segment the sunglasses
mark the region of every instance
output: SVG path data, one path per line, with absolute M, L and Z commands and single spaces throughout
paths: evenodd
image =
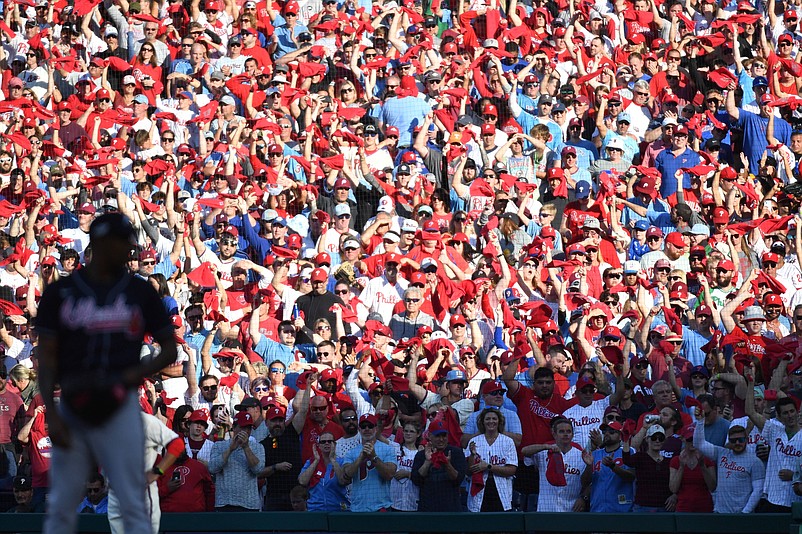
M 269 391 L 269 387 L 267 386 L 256 386 L 258 387 L 254 387 L 254 391 L 257 392 L 267 392 Z
M 665 437 L 665 436 L 658 434 L 651 436 L 649 439 L 654 442 L 664 442 L 666 438 Z
M 327 440 L 319 440 L 318 443 L 322 445 L 325 444 L 331 444 L 335 443 L 335 440 L 331 439 Z
M 319 412 L 323 412 L 328 410 L 328 407 L 326 406 L 312 406 L 311 409 L 311 411 Z
M 341 421 L 343 422 L 347 422 L 354 421 L 358 418 L 355 416 L 349 416 L 345 417 L 341 417 Z
M 363 423 L 359 425 L 359 428 L 362 430 L 371 429 L 375 428 L 376 425 L 375 425 L 371 423 Z
M 204 391 L 216 391 L 218 388 L 217 384 L 212 386 L 203 386 L 200 388 Z
M 285 374 L 286 372 L 286 370 L 281 368 L 269 368 L 269 372 L 274 373 L 281 374 Z

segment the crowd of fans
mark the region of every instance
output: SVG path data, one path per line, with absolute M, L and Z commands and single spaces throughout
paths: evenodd
M 153 284 L 173 320 L 180 359 L 141 386 L 141 407 L 184 438 L 187 452 L 157 480 L 162 512 L 229 510 L 403 511 L 787 512 L 802 493 L 800 402 L 802 395 L 802 233 L 800 171 L 802 156 L 802 34 L 799 3 L 701 0 L 359 1 L 105 0 L 5 1 L 0 26 L 0 312 L 0 446 L 0 486 L 13 512 L 43 511 L 47 497 L 50 442 L 36 379 L 36 305 L 44 287 L 92 261 L 88 229 L 96 215 L 116 210 L 131 218 L 140 236 L 128 268 Z M 107 484 L 99 465 L 79 512 L 106 513 Z M 152 357 L 160 347 L 147 343 L 141 357 Z

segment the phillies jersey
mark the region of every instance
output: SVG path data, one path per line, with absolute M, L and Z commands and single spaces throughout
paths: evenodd
M 541 443 L 546 443 L 553 440 L 550 425 L 551 421 L 555 416 L 560 415 L 570 406 L 570 402 L 555 393 L 548 399 L 541 399 L 535 396 L 533 391 L 522 385 L 511 399 L 517 408 L 523 431 L 522 446 Z
M 538 468 L 540 482 L 537 508 L 538 512 L 571 512 L 576 501 L 580 496 L 582 486 L 581 481 L 581 476 L 586 466 L 582 458 L 582 450 L 579 444 L 573 443 L 571 449 L 567 452 L 562 454 L 566 486 L 554 486 L 546 479 L 549 450 L 544 450 L 533 456 Z M 526 464 L 530 459 L 526 458 Z
M 791 481 L 782 481 L 778 475 L 779 471 L 785 469 L 795 471 L 802 458 L 802 432 L 798 432 L 789 440 L 784 425 L 773 419 L 766 421 L 762 433 L 771 450 L 766 468 L 766 476 L 764 486 L 764 496 L 770 503 L 781 506 L 790 507 L 792 503 L 801 501 L 800 497 L 794 494 Z
M 609 397 L 605 397 L 594 401 L 587 407 L 583 407 L 577 404 L 566 410 L 562 414 L 571 421 L 574 429 L 574 441 L 584 447 L 588 447 L 590 440 L 590 434 L 591 430 L 598 429 L 603 419 L 604 412 L 609 405 Z

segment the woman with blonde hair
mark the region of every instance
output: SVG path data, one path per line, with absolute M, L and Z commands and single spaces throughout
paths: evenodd
M 16 364 L 8 373 L 12 384 L 19 390 L 19 394 L 23 401 L 24 405 L 27 411 L 35 395 L 39 393 L 39 388 L 36 371 L 21 364 Z

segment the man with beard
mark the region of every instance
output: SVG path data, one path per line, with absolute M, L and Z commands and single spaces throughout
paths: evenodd
M 320 395 L 327 398 L 334 409 L 335 413 L 339 414 L 342 409 L 346 407 L 352 406 L 352 401 L 349 395 L 343 390 L 342 371 L 341 369 L 326 368 L 321 371 L 319 383 Z M 318 348 L 328 353 L 334 353 L 334 348 L 333 344 L 328 344 Z
M 345 463 L 344 468 L 345 474 L 352 479 L 351 492 L 351 512 L 372 512 L 389 510 L 392 502 L 390 495 L 390 482 L 397 469 L 395 448 L 381 441 L 377 441 L 378 431 L 378 417 L 374 414 L 365 414 L 360 417 L 359 424 L 359 430 L 362 437 L 361 447 L 347 452 L 344 458 Z
M 340 423 L 343 429 L 344 435 L 336 441 L 336 450 L 338 459 L 344 458 L 346 453 L 353 449 L 361 447 L 361 436 L 358 430 L 358 419 L 356 410 L 352 408 L 344 408 L 340 413 Z
M 442 420 L 437 420 L 429 429 L 430 441 L 423 450 L 418 452 L 414 459 L 411 471 L 411 478 L 413 483 L 420 488 L 420 495 L 418 505 L 418 511 L 425 512 L 461 512 L 459 489 L 467 471 L 467 462 L 463 450 L 448 444 L 448 428 Z
M 765 465 L 755 454 L 753 445 L 748 445 L 747 432 L 744 427 L 737 425 L 730 427 L 728 431 L 728 443 L 724 446 L 717 446 L 705 440 L 704 414 L 701 409 L 697 409 L 696 416 L 697 421 L 694 433 L 694 446 L 717 465 L 717 479 L 718 483 L 714 497 L 714 513 L 752 513 L 760 500 L 765 480 Z
M 283 407 L 272 405 L 264 411 L 264 417 L 270 434 L 261 442 L 265 451 L 265 468 L 259 476 L 267 479 L 266 484 L 265 510 L 280 511 L 292 511 L 288 493 L 297 483 L 297 478 L 303 464 L 298 445 L 300 438 L 300 433 L 304 426 L 305 412 L 296 414 L 288 425 L 285 419 L 287 413 Z M 308 390 L 303 394 L 308 395 Z M 307 404 L 305 398 L 303 404 Z
M 590 485 L 590 512 L 622 513 L 631 511 L 634 497 L 634 487 L 633 483 L 635 478 L 633 471 L 623 463 L 621 442 L 623 429 L 622 422 L 614 421 L 609 423 L 605 422 L 600 427 L 602 434 L 602 446 L 594 451 L 586 448 L 581 455 L 587 467 L 582 476 L 582 483 L 583 487 Z

